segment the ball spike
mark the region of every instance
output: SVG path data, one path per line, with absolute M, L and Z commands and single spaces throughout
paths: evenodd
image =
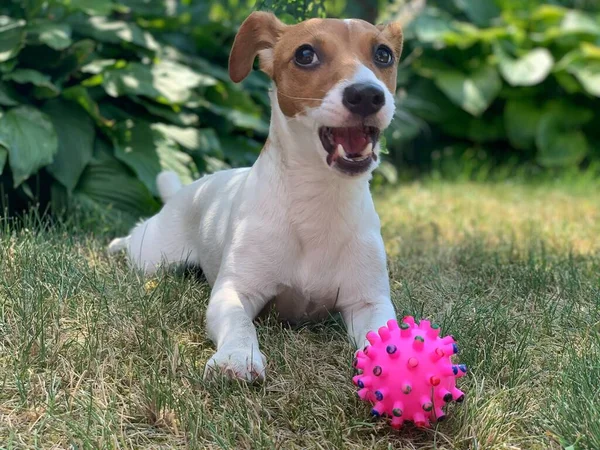
M 410 358 L 409 358 L 407 362 L 407 366 L 409 369 L 413 369 L 417 367 L 419 364 L 418 358 L 412 357 Z
M 439 325 L 434 323 L 433 322 L 430 326 L 429 330 L 427 332 L 427 336 L 433 339 L 438 338 L 439 335 L 441 331 Z
M 455 342 L 454 337 L 450 335 L 448 336 L 446 336 L 441 339 L 441 343 L 444 344 L 451 344 Z
M 400 353 L 397 348 L 397 346 L 393 344 L 390 344 L 386 346 L 386 352 L 391 358 L 395 358 L 394 359 L 399 357 Z
M 422 336 L 418 335 L 414 338 L 412 346 L 416 351 L 420 351 L 423 350 L 424 346 L 424 339 Z
M 435 419 L 437 422 L 441 422 L 445 420 L 445 414 L 441 407 L 436 407 L 435 409 L 434 416 L 435 414 Z
M 376 416 L 377 417 L 381 416 L 385 411 L 385 407 L 384 403 L 380 402 L 376 402 L 371 411 L 372 415 Z
M 455 387 L 452 390 L 452 392 L 453 400 L 458 403 L 460 403 L 464 401 L 465 395 L 461 390 Z
M 403 382 L 401 386 L 402 386 L 402 392 L 407 395 L 411 393 L 412 391 L 412 386 L 410 382 L 406 381 L 407 382 Z
M 452 344 L 447 344 L 442 347 L 441 346 L 441 350 L 444 354 L 444 356 L 449 356 L 453 355 L 458 352 L 458 346 L 454 343 Z
M 440 360 L 444 355 L 443 349 L 439 347 L 430 353 L 430 358 L 432 362 L 436 362 Z
M 413 417 L 413 419 L 415 426 L 423 428 L 423 427 L 427 427 L 429 425 L 429 421 L 426 419 L 425 415 L 421 412 L 416 412 Z
M 414 317 L 410 316 L 406 316 L 403 318 L 403 322 L 409 324 L 409 325 L 411 328 L 416 326 Z
M 445 402 L 447 403 L 453 400 L 453 396 L 451 392 L 447 389 L 443 388 L 437 391 L 437 396 Z
M 357 384 L 360 388 L 371 387 L 373 384 L 373 379 L 371 376 L 365 375 L 361 375 L 357 380 Z
M 392 414 L 395 417 L 401 417 L 404 413 L 404 406 L 403 402 L 399 401 L 397 401 L 393 403 Z
M 453 370 L 454 368 L 456 378 L 461 378 L 466 375 L 467 369 L 466 365 L 462 364 L 458 365 L 453 366 Z
M 389 389 L 385 388 L 380 388 L 374 393 L 376 400 L 381 401 L 382 401 L 387 397 L 389 393 Z
M 368 358 L 364 357 L 362 358 L 356 358 L 356 366 L 354 366 L 358 369 L 364 369 L 366 366 L 368 362 Z
M 390 320 L 388 320 L 387 323 L 388 328 L 390 331 L 394 331 L 399 329 L 398 323 L 396 320 L 392 319 Z
M 427 379 L 428 379 L 430 385 L 436 387 L 434 386 L 438 386 L 441 382 L 441 378 L 439 376 L 432 374 L 430 375 L 429 375 Z
M 404 419 L 400 417 L 393 417 L 391 421 L 391 426 L 396 429 L 397 429 L 401 428 L 404 423 Z
M 386 342 L 387 341 L 391 338 L 391 334 L 389 329 L 386 327 L 384 326 L 379 328 L 378 333 L 380 337 L 382 342 Z
M 454 367 L 456 367 L 451 364 L 444 364 L 440 369 L 440 373 L 441 375 L 446 377 L 451 376 L 455 376 L 456 374 L 454 368 Z
M 430 330 L 431 326 L 431 322 L 428 320 L 421 320 L 418 327 L 423 330 L 427 330 L 426 331 Z
M 367 353 L 366 351 L 366 356 L 371 360 L 375 360 L 380 353 L 378 348 L 372 346 L 370 347 L 369 347 Z
M 432 411 L 433 407 L 433 403 L 430 397 L 426 395 L 424 395 L 420 397 L 420 403 L 423 410 L 424 411 L 428 412 Z
M 357 393 L 358 397 L 362 400 L 369 400 L 369 393 L 370 393 L 369 389 L 365 388 L 361 388 Z
M 366 337 L 370 344 L 373 345 L 374 345 L 381 341 L 380 336 L 376 333 L 372 331 L 371 331 L 367 333 Z
M 411 336 L 412 332 L 411 331 L 411 325 L 406 322 L 402 322 L 400 325 L 400 336 L 403 337 L 407 337 Z

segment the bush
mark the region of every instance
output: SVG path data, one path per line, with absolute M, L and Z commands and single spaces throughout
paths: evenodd
M 157 210 L 155 176 L 163 168 L 175 170 L 186 182 L 203 173 L 229 166 L 246 165 L 254 160 L 268 131 L 268 82 L 259 72 L 253 73 L 241 87 L 230 83 L 226 68 L 229 46 L 236 30 L 235 23 L 224 19 L 222 8 L 209 2 L 181 2 L 126 0 L 115 2 L 108 0 L 63 0 L 51 1 L 33 0 L 28 2 L 16 1 L 0 7 L 0 186 L 11 193 L 11 206 L 18 207 L 33 198 L 60 208 L 72 199 L 101 207 L 108 205 L 137 216 L 149 214 Z
M 435 2 L 438 7 L 429 7 L 406 28 L 405 63 L 399 74 L 400 86 L 406 93 L 402 106 L 416 119 L 398 121 L 387 141 L 397 164 L 409 163 L 426 166 L 442 161 L 456 163 L 458 172 L 478 159 L 495 164 L 512 160 L 518 162 L 531 161 L 545 168 L 580 166 L 600 158 L 600 19 L 597 8 L 594 12 L 586 12 L 538 1 L 504 0 L 490 1 L 468 0 Z

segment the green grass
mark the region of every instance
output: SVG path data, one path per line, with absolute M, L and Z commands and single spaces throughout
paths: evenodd
M 377 198 L 390 259 L 393 298 L 399 313 L 431 318 L 442 325 L 444 334 L 454 334 L 461 348 L 460 358 L 471 370 L 458 384 L 468 394 L 464 404 L 451 406 L 448 420 L 429 432 L 408 428 L 397 433 L 369 416 L 369 406 L 357 400 L 351 380 L 351 351 L 339 320 L 289 330 L 271 318 L 259 325 L 259 337 L 268 361 L 267 383 L 259 386 L 202 381 L 203 366 L 214 350 L 205 335 L 204 314 L 209 289 L 202 281 L 183 273 L 170 273 L 146 281 L 128 270 L 123 258 L 109 259 L 104 252 L 110 236 L 124 231 L 106 220 L 80 215 L 67 224 L 45 227 L 31 215 L 23 228 L 4 222 L 0 229 L 0 448 L 213 448 L 368 448 L 445 449 L 486 448 L 600 448 L 600 194 L 552 187 L 428 183 L 411 184 Z

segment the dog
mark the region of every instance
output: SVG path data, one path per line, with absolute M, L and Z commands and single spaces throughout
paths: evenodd
M 205 378 L 217 374 L 248 381 L 264 380 L 266 360 L 259 347 L 254 320 L 268 305 L 274 307 L 283 320 L 317 320 L 335 312 L 341 313 L 352 342 L 360 349 L 366 344 L 365 335 L 397 317 L 390 295 L 386 256 L 378 218 L 368 185 L 380 158 L 379 134 L 392 122 L 398 63 L 404 42 L 399 22 L 375 26 L 361 20 L 313 19 L 287 26 L 268 12 L 254 12 L 243 22 L 235 38 L 229 61 L 229 76 L 237 84 L 249 75 L 258 56 L 260 69 L 274 81 L 270 94 L 272 109 L 269 136 L 253 167 L 211 173 L 184 187 L 173 172 L 162 172 L 157 178 L 158 191 L 165 205 L 158 214 L 138 224 L 127 237 L 115 239 L 108 248 L 112 252 L 126 249 L 130 263 L 147 274 L 155 273 L 161 266 L 179 263 L 199 265 L 212 289 L 206 315 L 208 333 L 217 349 L 205 366 Z

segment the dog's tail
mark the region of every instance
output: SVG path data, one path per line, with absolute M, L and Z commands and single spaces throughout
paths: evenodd
M 163 203 L 167 203 L 169 199 L 173 197 L 182 187 L 182 184 L 178 176 L 175 172 L 169 171 L 163 171 L 158 175 L 156 180 L 158 191 Z
M 114 254 L 126 249 L 128 248 L 130 238 L 128 235 L 127 237 L 117 238 L 111 241 L 108 247 L 108 253 L 110 254 Z

